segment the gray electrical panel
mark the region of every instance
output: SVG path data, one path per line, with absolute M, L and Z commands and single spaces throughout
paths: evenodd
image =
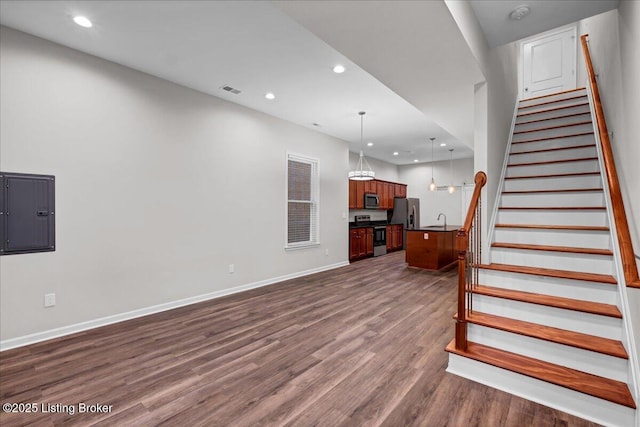
M 40 175 L 17 173 L 0 172 L 0 182 L 2 186 L 0 190 L 0 255 L 19 254 L 49 251 L 55 251 L 55 177 L 51 175 Z

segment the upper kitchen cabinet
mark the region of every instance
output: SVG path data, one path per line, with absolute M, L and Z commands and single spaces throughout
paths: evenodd
M 377 194 L 379 199 L 379 209 L 389 210 L 393 209 L 393 204 L 394 197 L 406 198 L 406 184 L 401 184 L 379 180 L 361 181 L 357 181 L 349 180 L 349 209 L 364 209 L 364 198 L 365 194 Z

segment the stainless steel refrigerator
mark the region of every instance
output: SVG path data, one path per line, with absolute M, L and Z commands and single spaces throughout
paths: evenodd
M 394 198 L 394 207 L 390 223 L 393 224 L 403 224 L 403 249 L 406 248 L 406 230 L 416 229 L 420 227 L 420 201 L 416 198 Z

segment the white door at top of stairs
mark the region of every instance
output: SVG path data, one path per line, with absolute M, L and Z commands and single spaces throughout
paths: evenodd
M 576 68 L 577 30 L 575 26 L 561 30 L 544 33 L 525 40 L 520 43 L 520 99 L 525 99 L 573 89 L 576 89 Z

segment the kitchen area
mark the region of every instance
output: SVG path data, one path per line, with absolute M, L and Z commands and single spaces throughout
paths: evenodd
M 431 270 L 444 270 L 456 267 L 455 235 L 460 226 L 448 224 L 445 213 L 439 214 L 434 224 L 420 226 L 420 198 L 407 197 L 407 184 L 373 179 L 371 180 L 349 180 L 349 207 L 350 211 L 349 234 L 349 260 L 352 262 L 371 257 L 382 256 L 388 253 L 404 249 L 407 266 Z

